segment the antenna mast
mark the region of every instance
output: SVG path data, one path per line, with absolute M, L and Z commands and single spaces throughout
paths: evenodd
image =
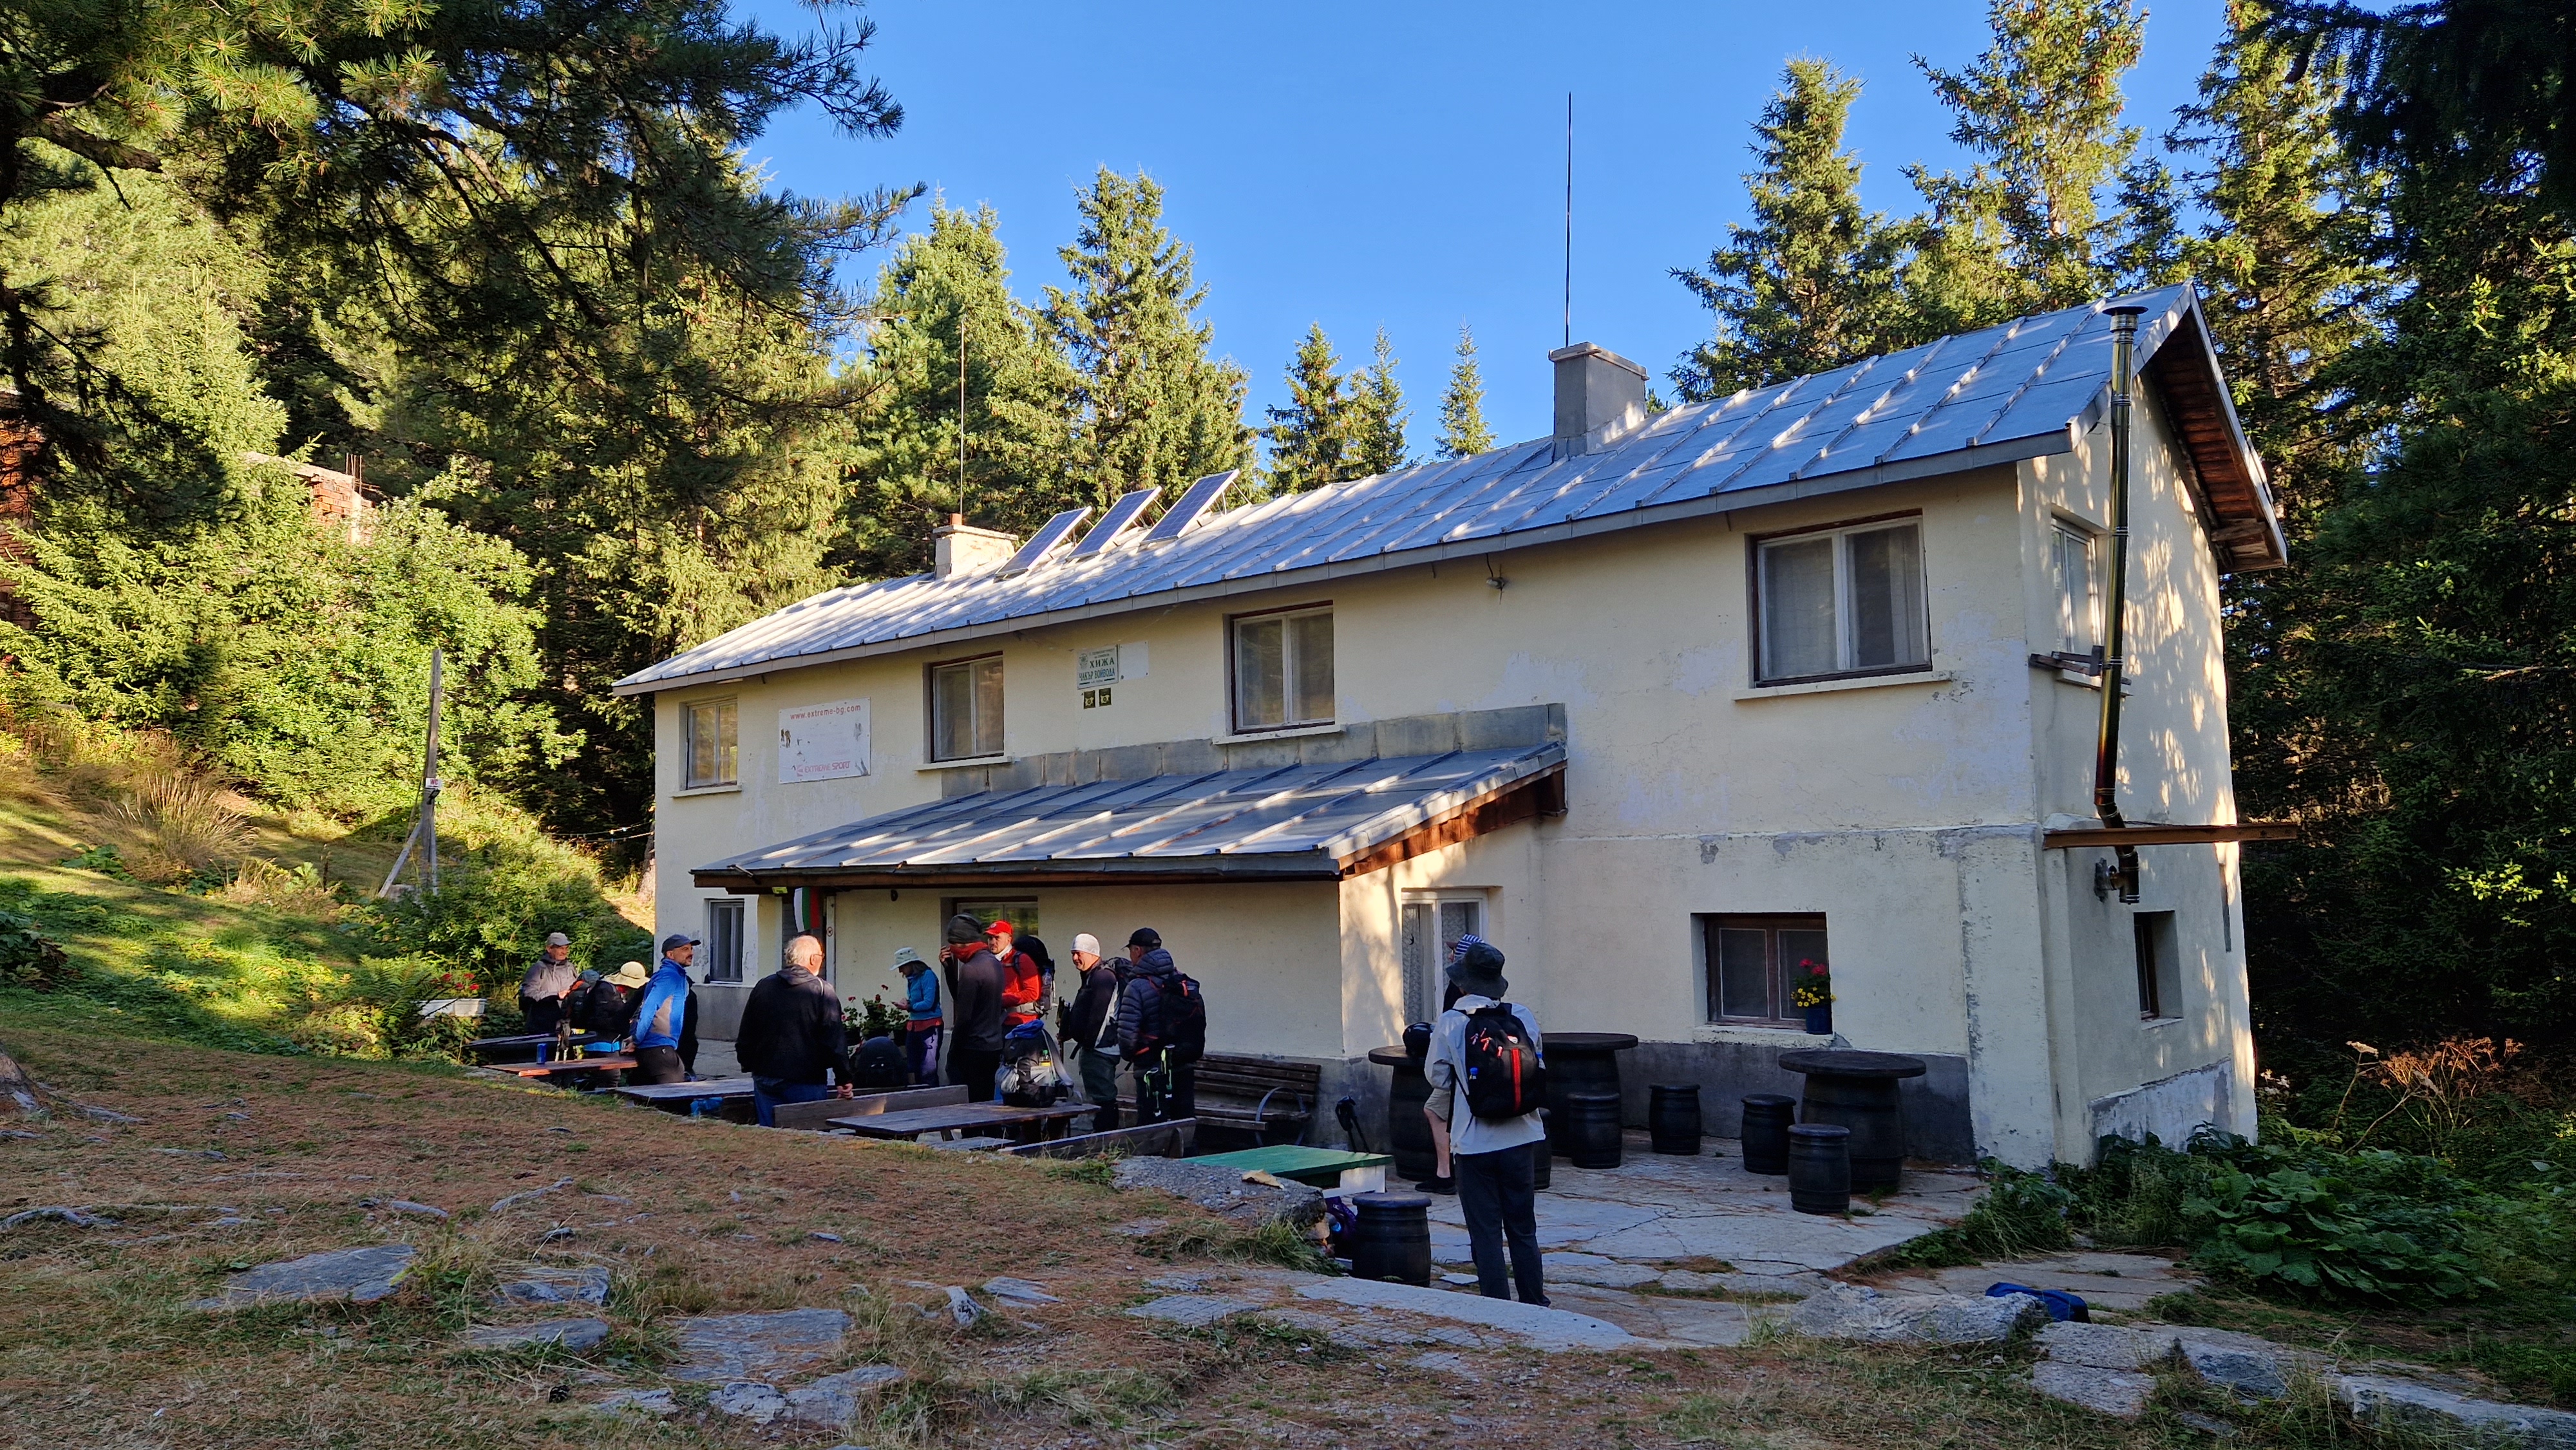
M 961 302 L 958 323 L 959 362 L 958 385 L 958 505 L 961 518 L 967 511 L 966 461 L 967 451 L 967 351 L 966 310 Z
M 1564 291 L 1563 346 L 1571 346 L 1571 268 L 1572 212 L 1574 168 L 1573 142 L 1574 132 L 1574 94 L 1569 90 L 1566 111 L 1564 234 Z

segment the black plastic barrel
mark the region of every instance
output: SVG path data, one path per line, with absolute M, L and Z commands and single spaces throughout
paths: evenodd
M 1350 1200 L 1357 1218 L 1350 1237 L 1353 1277 L 1364 1280 L 1391 1280 L 1426 1287 L 1430 1283 L 1432 1260 L 1427 1215 L 1430 1199 L 1424 1194 L 1378 1192 L 1353 1195 Z
M 1701 1150 L 1702 1122 L 1699 1085 L 1693 1084 L 1655 1084 L 1650 1086 L 1648 1125 L 1652 1151 L 1658 1154 L 1696 1156 Z
M 1387 1136 L 1396 1176 L 1409 1182 L 1432 1178 L 1436 1164 L 1432 1132 L 1424 1111 L 1430 1090 L 1420 1060 L 1393 1067 L 1388 1103 Z
M 1838 1124 L 1800 1124 L 1789 1127 L 1788 1174 L 1792 1208 L 1809 1214 L 1842 1214 L 1849 1210 L 1852 1184 L 1849 1154 L 1850 1130 Z
M 1776 1176 L 1788 1172 L 1789 1129 L 1795 1118 L 1796 1100 L 1785 1095 L 1755 1094 L 1741 1098 L 1743 1118 L 1740 1135 L 1745 1169 L 1751 1173 Z
M 1621 1100 L 1616 1092 L 1576 1091 L 1567 1094 L 1564 1103 L 1565 1125 L 1560 1135 L 1564 1149 L 1575 1167 L 1587 1169 L 1613 1169 L 1622 1163 Z
M 1543 1137 L 1531 1146 L 1533 1173 L 1533 1189 L 1543 1191 L 1549 1189 L 1552 1180 L 1553 1144 L 1549 1139 Z M 1542 1127 L 1546 1126 L 1548 1110 L 1541 1108 Z

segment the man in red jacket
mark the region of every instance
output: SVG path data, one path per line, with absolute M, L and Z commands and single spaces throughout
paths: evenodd
M 1043 1017 L 1046 1009 L 1044 977 L 1040 967 L 1028 953 L 1015 949 L 1015 927 L 1008 920 L 997 920 L 986 928 L 985 936 L 994 956 L 1003 966 L 1005 978 L 1002 996 L 1006 1032 Z

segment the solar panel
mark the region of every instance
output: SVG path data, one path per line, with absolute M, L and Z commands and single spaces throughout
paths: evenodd
M 1021 573 L 1034 567 L 1063 544 L 1092 512 L 1091 506 L 1081 506 L 1062 511 L 1050 518 L 1028 542 L 1020 548 L 1000 572 L 1004 575 Z
M 1239 475 L 1240 470 L 1230 470 L 1204 477 L 1195 482 L 1176 504 L 1166 512 L 1147 534 L 1143 542 L 1151 544 L 1177 539 L 1219 501 Z
M 1121 497 L 1097 525 L 1088 532 L 1073 552 L 1073 557 L 1080 558 L 1097 554 L 1136 523 L 1145 508 L 1159 496 L 1159 489 L 1148 488 L 1131 492 Z

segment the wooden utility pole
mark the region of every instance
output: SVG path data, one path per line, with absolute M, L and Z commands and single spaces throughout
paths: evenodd
M 423 890 L 434 895 L 440 886 L 435 826 L 436 800 L 443 786 L 438 774 L 439 736 L 443 696 L 443 651 L 433 647 L 430 670 L 429 695 L 422 788 L 415 824 L 376 895 L 389 896 L 416 847 L 421 849 Z

